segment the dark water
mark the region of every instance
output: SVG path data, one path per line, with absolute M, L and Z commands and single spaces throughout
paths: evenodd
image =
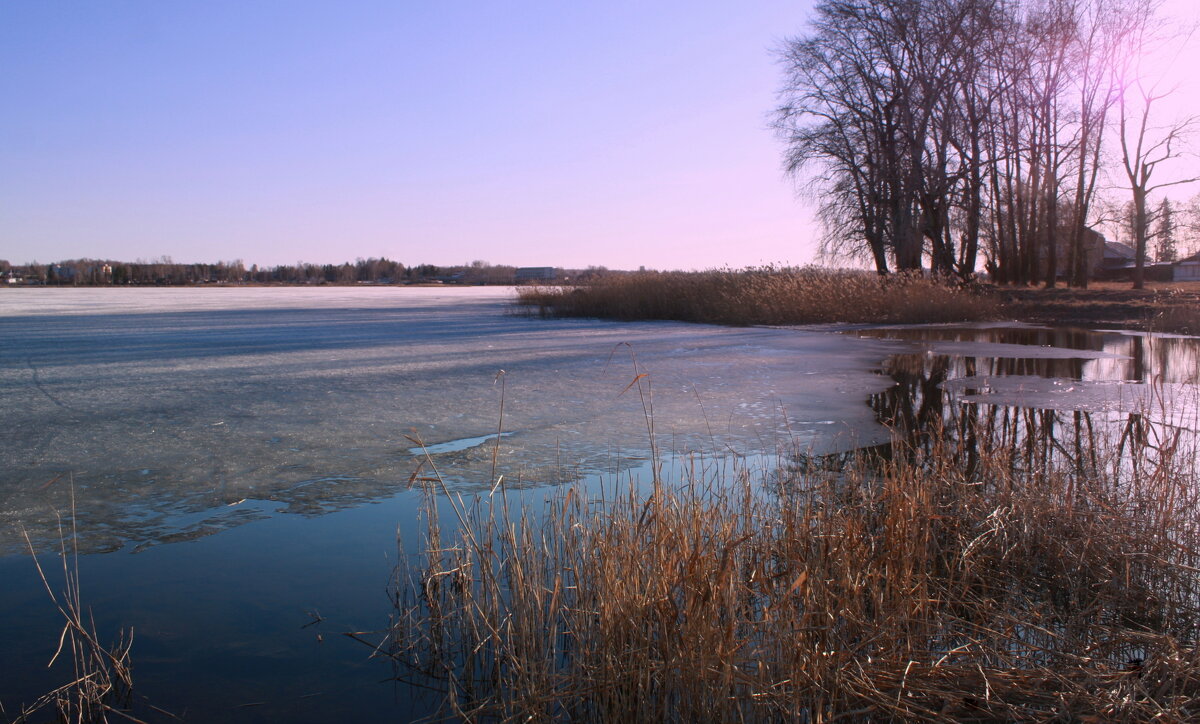
M 341 632 L 380 629 L 387 611 L 387 587 L 396 559 L 396 535 L 415 543 L 415 532 L 397 528 L 397 521 L 415 521 L 412 495 L 400 495 L 381 504 L 363 506 L 311 519 L 279 515 L 194 540 L 149 548 L 136 554 L 87 555 L 79 558 L 82 598 L 94 614 L 100 637 L 114 637 L 119 629 L 133 627 L 134 692 L 190 721 L 336 721 L 348 714 L 406 719 L 413 710 L 409 694 L 378 683 L 390 675 L 388 665 L 367 659 L 368 648 L 343 636 Z M 0 574 L 8 590 L 0 607 L 8 623 L 19 617 L 23 625 L 8 632 L 5 648 L 26 657 L 20 666 L 6 655 L 5 704 L 10 710 L 36 692 L 47 691 L 62 682 L 63 670 L 47 671 L 61 625 L 27 558 L 0 558 Z M 55 556 L 42 555 L 57 588 L 62 576 Z M 330 618 L 309 626 L 319 615 Z M 153 715 L 135 706 L 139 716 Z
M 267 501 L 245 501 L 262 514 L 252 525 L 241 525 L 188 540 L 111 553 L 68 556 L 79 572 L 81 595 L 103 644 L 115 642 L 121 630 L 133 630 L 132 652 L 134 691 L 131 712 L 144 721 L 256 722 L 408 721 L 437 715 L 442 701 L 426 688 L 405 684 L 391 659 L 374 653 L 370 644 L 384 643 L 397 589 L 397 564 L 418 550 L 425 531 L 425 495 L 415 487 L 383 500 L 314 517 L 281 514 L 286 505 Z M 25 704 L 70 679 L 70 665 L 65 656 L 47 670 L 63 626 L 29 557 L 0 557 L 0 579 L 6 583 L 0 609 L 5 631 L 1 692 L 9 719 Z M 653 481 L 652 459 L 635 455 L 612 463 L 621 473 L 590 477 L 579 483 L 588 495 L 604 500 L 614 489 L 647 488 Z M 658 470 L 670 480 L 685 480 L 696 464 L 695 457 L 664 452 Z M 536 510 L 553 488 L 507 489 L 511 505 Z M 64 572 L 60 555 L 38 555 L 57 595 L 63 588 Z M 453 530 L 454 509 L 440 493 L 434 496 L 443 531 Z
M 121 628 L 132 628 L 136 715 L 147 720 L 168 720 L 143 704 L 148 701 L 188 721 L 295 722 L 411 720 L 436 710 L 432 695 L 396 682 L 392 664 L 346 633 L 357 632 L 362 640 L 381 640 L 388 621 L 398 549 L 416 551 L 421 531 L 418 493 L 402 490 L 371 502 L 317 515 L 281 515 L 282 503 L 251 498 L 176 525 L 199 534 L 163 544 L 79 557 L 82 593 L 102 639 L 114 639 Z M 859 331 L 860 335 L 895 341 L 878 374 L 888 383 L 862 392 L 861 402 L 905 444 L 921 444 L 935 425 L 953 428 L 968 455 L 972 435 L 1010 435 L 1012 445 L 1065 450 L 1086 459 L 1086 440 L 1097 435 L 1153 435 L 1164 422 L 1135 404 L 1149 390 L 1194 390 L 1200 368 L 1200 339 L 1038 328 L 923 327 Z M 62 662 L 47 670 L 62 625 L 28 557 L 0 557 L 2 641 L 0 698 L 10 718 L 26 703 L 70 677 Z M 621 479 L 649 479 L 649 461 L 641 457 L 613 465 Z M 62 576 L 59 557 L 40 555 L 57 592 Z M 666 454 L 668 472 L 678 480 L 689 461 Z M 229 515 L 241 515 L 253 525 L 229 525 Z M 208 516 L 221 533 L 203 535 Z M 521 493 L 536 502 L 546 489 Z

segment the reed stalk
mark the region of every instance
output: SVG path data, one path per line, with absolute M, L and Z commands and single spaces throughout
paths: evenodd
M 110 714 L 116 721 L 141 722 L 131 712 L 133 686 L 130 653 L 134 631 L 121 631 L 115 643 L 108 645 L 100 641 L 94 619 L 82 603 L 75 524 L 74 493 L 71 489 L 71 527 L 68 535 L 59 519 L 60 547 L 58 553 L 62 566 L 63 590 L 57 594 L 39 560 L 27 532 L 22 531 L 31 557 L 44 588 L 64 621 L 56 649 L 46 667 L 52 667 L 63 657 L 71 667 L 70 680 L 23 707 L 13 724 L 47 720 L 47 714 L 52 713 L 55 721 L 67 724 L 98 724 L 110 721 Z

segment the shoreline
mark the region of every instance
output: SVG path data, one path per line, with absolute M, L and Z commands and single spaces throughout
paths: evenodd
M 1046 325 L 1126 329 L 1150 332 L 1174 332 L 1200 335 L 1200 282 L 1154 283 L 1141 290 L 1130 289 L 1127 284 L 1099 283 L 1087 289 L 1061 288 L 1011 288 L 991 287 L 988 292 L 999 297 L 1017 321 Z
M 1200 282 L 1151 282 L 1142 290 L 1131 289 L 1128 282 L 1098 282 L 1086 289 L 1059 287 L 1048 289 L 1037 287 L 1007 287 L 984 283 L 975 288 L 983 295 L 991 297 L 1003 305 L 1004 321 L 1095 329 L 1103 328 L 1200 334 Z M 163 285 L 0 285 L 0 289 L 106 289 L 309 288 L 428 288 L 443 289 L 504 287 L 513 285 L 421 282 L 408 284 L 352 283 L 328 283 L 316 284 L 247 282 L 233 283 Z M 729 324 L 719 319 L 698 319 L 701 323 Z M 892 321 L 880 319 L 869 324 L 888 324 Z M 910 323 L 932 323 L 934 319 Z

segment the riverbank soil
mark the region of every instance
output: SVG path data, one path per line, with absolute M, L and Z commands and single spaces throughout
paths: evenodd
M 1108 327 L 1194 334 L 1200 333 L 1200 282 L 1148 282 L 1145 289 L 1135 291 L 1128 282 L 1100 282 L 1091 284 L 1088 289 L 1059 287 L 1053 289 L 996 287 L 995 292 L 1006 302 L 1014 318 L 1033 323 L 1091 327 Z

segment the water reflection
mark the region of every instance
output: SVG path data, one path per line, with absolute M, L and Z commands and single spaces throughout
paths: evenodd
M 1094 413 L 1077 410 L 1067 411 L 959 400 L 945 385 L 959 366 L 968 372 L 982 363 L 997 361 L 972 358 L 959 360 L 943 355 L 916 360 L 904 355 L 888 360 L 883 372 L 897 382 L 892 388 L 869 397 L 868 403 L 880 422 L 893 430 L 895 439 L 890 448 L 910 456 L 929 452 L 932 445 L 950 445 L 957 461 L 964 463 L 969 477 L 978 470 L 981 441 L 990 441 L 990 449 L 1010 452 L 1010 465 L 1032 471 L 1045 470 L 1065 453 L 1082 473 L 1086 467 L 1094 474 L 1099 461 Z M 968 394 L 978 391 L 973 388 L 965 388 Z
M 1023 326 L 940 326 L 880 328 L 858 331 L 859 336 L 909 342 L 921 351 L 894 355 L 884 367 L 912 368 L 921 365 L 921 354 L 948 356 L 951 362 L 946 377 L 1022 375 L 1078 380 L 1082 381 L 1195 384 L 1200 380 L 1200 339 L 1195 337 Z
M 799 460 L 802 468 L 840 469 L 853 458 L 864 456 L 877 461 L 925 456 L 937 445 L 972 475 L 979 469 L 981 449 L 1004 452 L 1009 466 L 1031 472 L 1070 469 L 1084 478 L 1098 476 L 1102 466 L 1115 466 L 1123 473 L 1137 474 L 1175 451 L 1181 434 L 1197 430 L 1197 383 L 1200 379 L 1200 338 L 1021 326 L 1017 327 L 937 327 L 871 329 L 858 334 L 907 342 L 906 350 L 886 358 L 879 372 L 895 382 L 889 389 L 870 395 L 867 402 L 878 421 L 892 430 L 892 443 L 848 454 Z

